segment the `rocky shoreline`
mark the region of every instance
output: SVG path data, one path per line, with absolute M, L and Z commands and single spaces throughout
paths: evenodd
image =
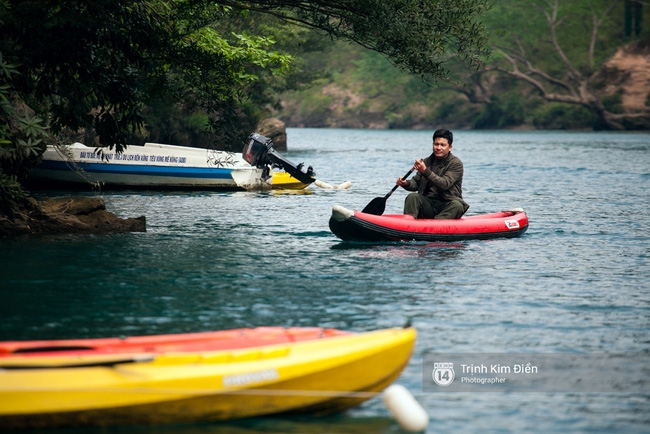
M 14 209 L 11 217 L 5 216 L 0 217 L 0 237 L 10 237 L 32 235 L 80 234 L 99 234 L 129 232 L 146 232 L 146 218 L 142 216 L 135 218 L 120 218 L 107 210 L 103 199 L 95 197 L 73 197 L 48 198 L 41 200 L 30 198 L 18 209 Z

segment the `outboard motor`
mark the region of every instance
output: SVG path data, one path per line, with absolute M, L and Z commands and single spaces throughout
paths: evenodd
M 257 133 L 253 133 L 248 137 L 248 141 L 244 148 L 242 153 L 243 157 L 250 165 L 265 169 L 264 173 L 264 177 L 269 177 L 269 166 L 273 167 L 277 167 L 284 170 L 304 184 L 312 184 L 315 180 L 315 173 L 310 165 L 306 173 L 302 169 L 303 163 L 296 165 L 283 157 L 273 148 L 273 144 L 271 139 Z

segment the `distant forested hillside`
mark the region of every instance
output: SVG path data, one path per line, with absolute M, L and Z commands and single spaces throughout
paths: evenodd
M 305 55 L 304 70 L 321 75 L 309 88 L 282 94 L 283 109 L 277 114 L 289 126 L 310 127 L 389 128 L 435 128 L 442 125 L 452 128 L 471 129 L 533 128 L 542 129 L 650 129 L 650 4 L 642 1 L 606 0 L 499 0 L 483 19 L 490 33 L 491 55 L 483 68 L 468 71 L 450 61 L 449 65 L 453 73 L 448 79 L 428 86 L 419 78 L 400 71 L 379 54 L 348 43 L 335 43 L 322 52 Z

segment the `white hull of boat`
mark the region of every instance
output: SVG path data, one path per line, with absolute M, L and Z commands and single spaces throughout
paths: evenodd
M 29 181 L 39 186 L 46 186 L 53 183 L 61 183 L 83 185 L 90 182 L 99 183 L 105 187 L 170 188 L 241 189 L 249 190 L 270 188 L 270 184 L 262 180 L 262 170 L 250 165 L 237 153 L 197 148 L 148 143 L 143 146 L 127 146 L 121 155 L 109 149 L 101 155 L 95 148 L 86 146 L 80 143 L 75 143 L 60 150 L 54 147 L 48 147 L 43 156 L 43 161 L 30 173 Z

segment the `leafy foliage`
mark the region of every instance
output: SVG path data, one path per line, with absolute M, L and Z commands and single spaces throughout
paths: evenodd
M 326 67 L 329 60 L 335 65 L 326 86 L 356 91 L 358 104 L 371 108 L 376 116 L 383 116 L 383 126 L 408 128 L 417 127 L 437 128 L 442 125 L 451 128 L 508 128 L 524 125 L 542 128 L 596 128 L 606 125 L 598 118 L 608 115 L 625 116 L 616 95 L 607 96 L 606 89 L 616 80 L 622 80 L 622 74 L 606 76 L 602 64 L 622 46 L 631 42 L 624 32 L 624 2 L 620 0 L 505 0 L 497 2 L 479 18 L 491 37 L 486 43 L 493 50 L 484 69 L 470 70 L 451 57 L 448 64 L 449 82 L 439 82 L 437 87 L 427 88 L 417 77 L 401 73 L 373 52 L 358 50 L 349 56 L 349 65 L 329 53 L 318 62 Z M 543 82 L 543 74 L 555 80 L 544 84 L 548 100 L 543 100 L 538 89 L 514 76 L 502 73 L 510 65 L 507 56 L 514 58 L 515 53 L 525 57 L 536 72 L 530 75 Z M 548 21 L 556 4 L 557 10 L 555 34 L 557 43 L 572 68 L 568 67 L 553 42 Z M 650 45 L 650 26 L 645 24 L 637 39 L 639 46 Z M 291 126 L 293 121 L 302 121 L 293 111 L 285 110 L 282 114 Z M 650 8 L 644 4 L 642 23 L 650 22 Z M 400 114 L 410 115 L 411 123 L 394 121 Z M 286 95 L 287 107 L 291 108 L 298 95 Z M 531 72 L 527 64 L 520 63 L 519 70 Z M 370 114 L 359 111 L 359 119 Z M 552 120 L 551 116 L 566 117 Z M 594 33 L 594 19 L 598 25 Z M 513 115 L 508 110 L 518 110 Z
M 17 74 L 17 64 L 7 63 L 0 52 L 0 190 L 0 215 L 12 217 L 14 212 L 14 204 L 21 203 L 27 199 L 28 194 L 17 180 L 19 176 L 26 174 L 37 160 L 37 156 L 43 151 L 40 146 L 42 138 L 46 133 L 40 119 L 34 118 L 26 112 L 22 117 L 11 102 L 13 97 L 9 83 L 13 75 Z
M 228 41 L 214 26 L 232 13 L 231 9 L 200 1 L 165 2 L 161 1 L 123 1 L 101 0 L 82 3 L 64 0 L 37 2 L 10 1 L 0 25 L 0 51 L 11 57 L 20 59 L 21 65 L 13 86 L 26 105 L 48 117 L 54 135 L 66 128 L 73 131 L 94 130 L 99 138 L 99 144 L 122 148 L 129 133 L 137 132 L 145 125 L 144 110 L 149 101 L 166 99 L 174 103 L 181 102 L 191 111 L 202 109 L 209 114 L 214 132 L 228 136 L 237 100 L 243 97 L 244 86 L 257 78 L 245 70 L 249 64 L 259 65 L 275 74 L 282 74 L 292 62 L 292 57 L 266 50 L 274 41 L 266 37 L 249 37 L 243 34 L 230 35 Z
M 20 183 L 13 178 L 8 176 L 5 174 L 0 172 L 0 218 L 5 216 L 11 218 L 12 218 L 17 210 L 19 204 L 24 204 L 29 196 Z
M 578 106 L 559 103 L 542 104 L 540 107 L 533 112 L 533 124 L 536 128 L 553 130 L 560 129 L 580 129 L 591 128 L 594 124 L 595 120 L 593 114 L 589 112 L 586 108 Z
M 492 18 L 501 22 L 495 42 L 499 55 L 492 64 L 492 68 L 527 84 L 546 101 L 582 106 L 591 112 L 595 120 L 594 128 L 623 129 L 626 117 L 644 117 L 644 114 L 625 115 L 620 108 L 615 109 L 620 113 L 609 111 L 615 104 L 605 104 L 599 92 L 599 80 L 596 73 L 604 61 L 612 55 L 625 39 L 623 21 L 624 2 L 619 0 L 596 0 L 588 2 L 581 0 L 531 0 L 527 6 L 513 0 L 505 0 L 498 4 L 492 12 Z M 507 26 L 501 21 L 504 17 L 509 18 Z
M 487 52 L 484 42 L 484 28 L 477 18 L 487 7 L 488 0 L 399 0 L 392 2 L 357 0 L 343 2 L 288 0 L 184 0 L 174 1 L 98 0 L 91 2 L 68 0 L 46 0 L 35 2 L 4 0 L 0 5 L 0 52 L 21 62 L 12 86 L 19 102 L 30 108 L 50 125 L 52 134 L 85 131 L 87 145 L 97 133 L 95 144 L 120 148 L 130 140 L 148 135 L 147 115 L 156 119 L 155 107 L 170 104 L 169 115 L 189 117 L 201 112 L 207 115 L 212 141 L 231 146 L 240 145 L 242 136 L 248 133 L 243 126 L 278 105 L 277 92 L 302 86 L 314 75 L 289 72 L 299 70 L 299 63 L 288 51 L 304 52 L 304 47 L 291 47 L 290 35 L 307 46 L 315 39 L 299 27 L 315 30 L 334 39 L 354 41 L 383 55 L 398 67 L 431 82 L 448 76 L 446 64 L 450 56 L 470 68 L 479 68 Z M 288 52 L 273 51 L 277 40 Z
M 507 128 L 523 124 L 525 120 L 525 108 L 521 96 L 515 92 L 509 92 L 509 93 L 498 95 L 492 98 L 491 102 L 487 104 L 481 113 L 474 122 L 474 128 L 482 129 L 497 128 Z
M 332 38 L 353 41 L 368 49 L 383 54 L 396 67 L 429 81 L 448 78 L 447 60 L 450 55 L 470 68 L 477 68 L 481 66 L 488 51 L 484 38 L 486 30 L 479 20 L 480 15 L 488 8 L 489 0 L 395 0 L 388 2 L 380 0 L 351 0 L 344 2 L 335 2 L 324 0 L 314 0 L 307 2 L 300 0 L 256 0 L 238 1 L 230 0 L 219 2 L 236 8 L 254 10 L 272 15 L 289 22 L 325 31 Z
M 17 64 L 7 62 L 0 51 L 0 168 L 4 174 L 13 179 L 22 180 L 38 161 L 39 156 L 43 153 L 45 146 L 44 140 L 48 135 L 47 128 L 42 119 L 36 117 L 23 105 L 17 106 L 13 103 L 15 96 L 10 84 L 13 76 L 17 74 Z

